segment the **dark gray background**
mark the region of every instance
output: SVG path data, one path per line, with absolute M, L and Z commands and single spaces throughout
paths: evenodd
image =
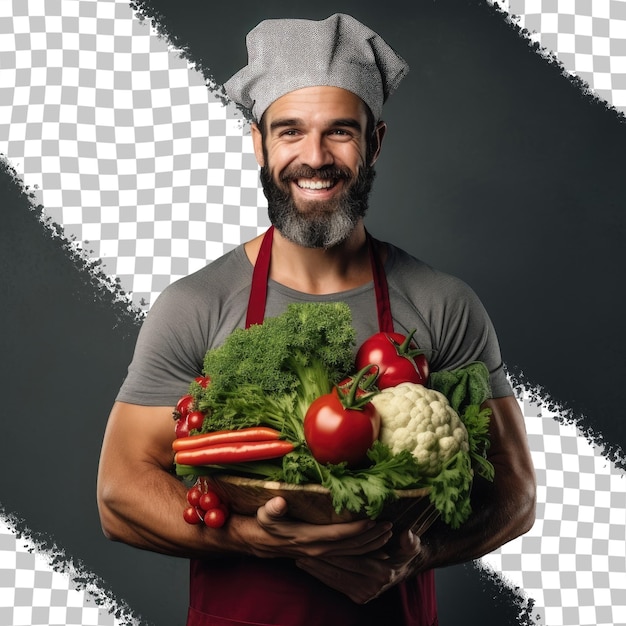
M 141 7 L 220 84 L 245 62 L 244 34 L 263 18 L 291 16 L 321 19 L 337 11 L 349 12 L 385 37 L 411 64 L 411 72 L 386 107 L 388 129 L 367 225 L 378 238 L 391 240 L 433 265 L 465 278 L 484 300 L 498 330 L 504 358 L 514 376 L 542 386 L 553 399 L 585 417 L 582 424 L 614 450 L 626 448 L 621 387 L 626 374 L 626 353 L 622 320 L 624 305 L 624 200 L 626 196 L 626 126 L 623 117 L 593 99 L 530 48 L 526 40 L 487 2 L 400 2 L 318 2 L 314 7 L 296 2 L 238 2 L 236 6 L 187 0 L 154 0 Z M 1 220 L 0 231 L 0 310 L 4 428 L 1 445 L 2 505 L 25 519 L 29 527 L 52 538 L 108 583 L 112 592 L 157 626 L 183 623 L 186 605 L 187 563 L 109 543 L 101 536 L 95 504 L 95 481 L 100 442 L 110 407 L 130 359 L 138 324 L 38 220 L 29 207 L 32 201 L 8 172 L 0 175 Z M 518 599 L 467 565 L 438 571 L 442 626 L 467 623 L 467 615 L 477 614 L 483 626 L 526 623 L 527 616 L 518 617 Z

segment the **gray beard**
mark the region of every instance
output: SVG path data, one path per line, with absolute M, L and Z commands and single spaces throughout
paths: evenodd
M 308 248 L 330 248 L 343 242 L 349 237 L 360 220 L 365 216 L 368 206 L 368 199 L 375 173 L 372 167 L 367 166 L 360 169 L 358 174 L 354 179 L 348 170 L 338 170 L 325 168 L 320 170 L 303 169 L 282 178 L 280 182 L 287 182 L 294 178 L 303 177 L 340 178 L 349 183 L 346 191 L 336 198 L 327 202 L 308 201 L 305 211 L 300 211 L 293 200 L 291 193 L 275 183 L 268 168 L 262 166 L 260 175 L 262 186 L 268 202 L 268 213 L 270 221 L 285 238 L 298 245 Z

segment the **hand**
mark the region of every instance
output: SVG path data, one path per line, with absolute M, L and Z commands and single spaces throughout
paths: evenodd
M 377 597 L 385 591 L 419 570 L 425 559 L 425 550 L 418 536 L 408 530 L 397 537 L 397 543 L 393 544 L 393 549 L 384 551 L 379 549 L 369 554 L 358 556 L 327 556 L 316 558 L 309 557 L 297 559 L 296 565 L 330 587 L 345 594 L 355 603 L 364 604 Z
M 275 497 L 258 509 L 256 521 L 265 535 L 265 540 L 256 544 L 253 552 L 258 556 L 264 557 L 287 556 L 295 558 L 321 558 L 335 556 L 353 556 L 371 553 L 381 549 L 392 536 L 391 524 L 386 522 L 376 523 L 366 519 L 353 522 L 326 524 L 312 524 L 288 518 L 288 506 L 283 497 Z

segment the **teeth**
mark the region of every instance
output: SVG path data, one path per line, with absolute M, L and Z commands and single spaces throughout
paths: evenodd
M 333 182 L 329 180 L 321 181 L 313 181 L 309 179 L 300 179 L 297 183 L 299 187 L 307 189 L 319 190 L 320 189 L 326 189 L 332 187 Z

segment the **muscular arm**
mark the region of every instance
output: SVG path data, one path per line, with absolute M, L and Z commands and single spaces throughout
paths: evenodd
M 281 509 L 282 502 L 271 501 L 261 508 L 257 517 L 233 515 L 222 529 L 211 529 L 201 525 L 189 525 L 183 521 L 182 512 L 186 505 L 186 487 L 172 474 L 173 456 L 171 448 L 174 432 L 171 407 L 148 407 L 118 402 L 113 407 L 104 437 L 98 475 L 97 499 L 103 531 L 109 539 L 124 542 L 139 548 L 184 557 L 206 557 L 217 554 L 236 553 L 263 557 L 344 554 L 359 554 L 380 548 L 389 539 L 389 529 L 382 524 L 372 528 L 365 522 L 319 526 L 293 522 L 274 516 L 274 512 Z

